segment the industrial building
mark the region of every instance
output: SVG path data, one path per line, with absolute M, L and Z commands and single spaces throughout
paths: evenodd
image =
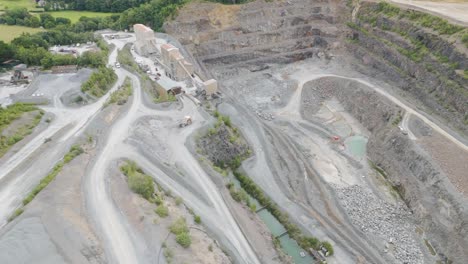
M 172 79 L 176 81 L 183 81 L 190 78 L 194 73 L 194 68 L 192 64 L 185 60 L 185 59 L 180 53 L 179 49 L 170 44 L 163 44 L 161 47 L 161 53 L 162 65 L 164 68 L 167 76 Z
M 204 82 L 203 83 L 203 88 L 205 95 L 210 96 L 217 92 L 218 88 L 218 84 L 216 80 L 212 79 L 210 79 Z
M 152 29 L 142 24 L 135 24 L 133 27 L 136 37 L 135 48 L 137 53 L 143 56 L 146 56 L 157 52 L 156 39 L 154 32 Z

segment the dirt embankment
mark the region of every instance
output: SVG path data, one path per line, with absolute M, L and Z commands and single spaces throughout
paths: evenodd
M 337 78 L 322 78 L 304 85 L 304 94 L 313 97 L 319 102 L 332 97 L 337 98 L 347 111 L 371 132 L 367 147 L 369 159 L 387 172 L 388 178 L 399 191 L 420 225 L 438 253 L 450 259 L 456 263 L 466 263 L 468 259 L 468 227 L 464 220 L 468 218 L 468 211 L 465 199 L 458 193 L 442 171 L 427 153 L 407 137 L 401 133 L 394 121 L 399 119 L 401 109 L 390 102 L 380 97 L 366 86 L 354 81 Z M 304 106 L 301 113 L 305 118 L 316 110 L 313 106 Z

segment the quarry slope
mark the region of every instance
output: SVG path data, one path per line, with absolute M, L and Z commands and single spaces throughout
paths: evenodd
M 230 115 L 246 136 L 256 156 L 245 162 L 243 168 L 263 189 L 307 231 L 320 238 L 332 239 L 336 248 L 336 257 L 330 260 L 340 263 L 366 261 L 377 263 L 430 263 L 436 261 L 462 263 L 468 261 L 466 233 L 467 205 L 467 177 L 462 165 L 467 158 L 467 82 L 464 70 L 467 66 L 467 48 L 461 39 L 468 30 L 462 26 L 447 24 L 435 17 L 401 7 L 388 6 L 373 2 L 303 1 L 290 0 L 270 2 L 256 1 L 244 5 L 226 6 L 211 3 L 189 4 L 181 10 L 178 17 L 165 24 L 165 30 L 180 40 L 205 69 L 204 74 L 217 78 L 227 98 L 218 108 Z M 382 218 L 380 223 L 361 215 L 354 205 L 368 199 L 391 214 L 392 207 L 382 206 L 387 202 L 402 210 L 396 220 Z M 345 144 L 355 136 L 363 136 L 367 142 L 364 157 L 354 157 Z M 371 230 L 374 224 L 389 227 L 388 233 L 401 238 L 396 248 L 392 246 L 395 238 Z M 398 231 L 399 224 L 412 228 Z M 331 141 L 337 135 L 338 142 Z M 414 258 L 405 259 L 408 254 Z

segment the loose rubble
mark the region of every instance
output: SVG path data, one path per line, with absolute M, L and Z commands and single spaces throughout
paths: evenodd
M 347 213 L 353 224 L 361 229 L 366 234 L 376 235 L 385 241 L 385 249 L 382 250 L 386 253 L 392 253 L 399 263 L 423 263 L 423 255 L 414 238 L 411 231 L 416 229 L 410 222 L 410 214 L 405 205 L 399 202 L 395 205 L 391 204 L 380 199 L 370 192 L 358 185 L 354 185 L 349 187 L 343 188 L 335 187 L 339 201 Z

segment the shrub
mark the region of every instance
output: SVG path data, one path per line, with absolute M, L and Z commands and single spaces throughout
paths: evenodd
M 161 205 L 163 201 L 162 200 L 159 196 L 154 199 L 154 203 L 157 205 Z
M 127 176 L 130 189 L 134 192 L 143 196 L 145 199 L 150 200 L 150 199 L 154 193 L 154 186 L 153 179 L 149 176 L 144 174 L 142 170 L 137 166 L 135 162 L 129 161 L 125 165 L 120 167 L 120 170 Z
M 182 205 L 183 199 L 181 197 L 177 197 L 175 200 L 176 205 L 179 206 L 181 203 Z
M 186 223 L 186 219 L 183 217 L 179 217 L 175 222 L 171 224 L 170 229 L 171 232 L 177 235 L 182 233 L 186 233 L 189 231 Z
M 231 128 L 232 126 L 231 121 L 229 116 L 222 116 L 222 119 L 225 125 Z
M 255 203 L 251 203 L 250 205 L 250 209 L 252 212 L 256 212 L 256 208 L 257 210 L 256 205 Z
M 463 34 L 463 35 L 461 39 L 463 43 L 464 43 L 467 48 L 468 48 L 468 33 L 467 33 Z
M 120 86 L 118 90 L 112 93 L 110 97 L 106 103 L 105 106 L 116 103 L 119 105 L 124 105 L 127 101 L 128 97 L 132 95 L 132 86 L 131 79 L 127 76 L 122 86 Z
M 166 258 L 166 259 L 170 264 L 170 260 L 171 261 L 173 257 L 173 253 L 171 249 L 169 248 L 163 247 L 165 248 L 163 253 L 165 258 Z
M 328 241 L 324 241 L 323 243 L 322 241 L 322 246 L 328 251 L 329 255 L 333 255 L 334 253 L 333 247 L 332 246 Z
M 200 224 L 201 224 L 201 217 L 199 215 L 195 215 L 194 218 L 195 223 Z
M 168 216 L 169 214 L 168 208 L 162 204 L 161 204 L 156 208 L 155 212 L 161 217 L 164 218 Z
M 182 247 L 187 248 L 191 245 L 191 238 L 189 233 L 187 232 L 183 232 L 177 235 L 176 236 L 176 242 L 182 246 Z

